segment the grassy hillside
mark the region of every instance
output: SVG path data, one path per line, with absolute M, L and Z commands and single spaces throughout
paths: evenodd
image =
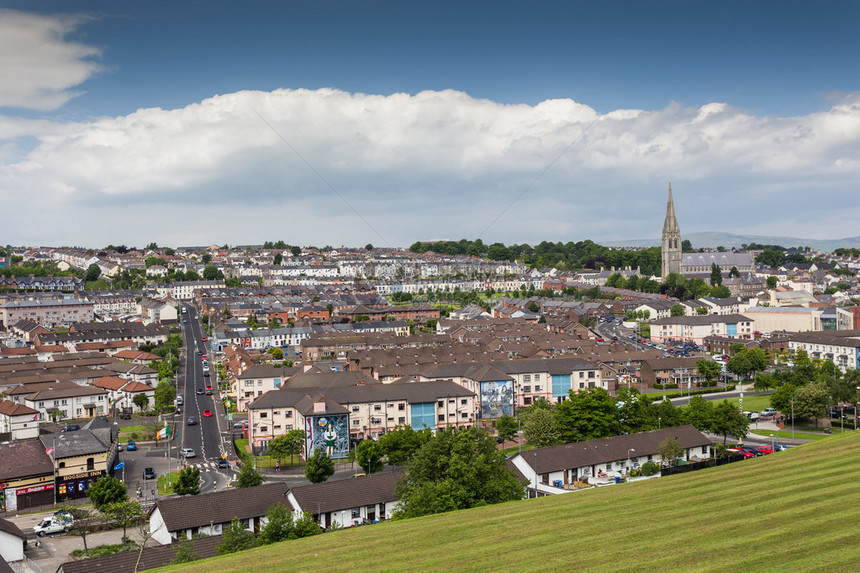
M 383 523 L 265 547 L 166 570 L 208 572 L 457 570 L 526 570 L 663 571 L 678 570 L 757 571 L 857 570 L 860 554 L 857 537 L 860 526 L 860 432 L 804 445 L 781 453 L 693 473 L 405 521 Z

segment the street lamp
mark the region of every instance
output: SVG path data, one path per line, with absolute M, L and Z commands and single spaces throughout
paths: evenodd
M 629 448 L 627 452 L 628 470 L 628 476 L 630 472 L 630 464 L 631 466 L 630 458 L 630 454 L 631 452 L 635 452 L 635 449 L 633 448 Z
M 796 438 L 795 437 L 794 418 L 794 413 L 793 402 L 794 396 L 792 395 L 790 399 L 791 407 L 792 427 L 792 439 Z
M 770 434 L 771 440 L 771 453 L 775 452 L 774 451 L 774 434 L 772 433 Z

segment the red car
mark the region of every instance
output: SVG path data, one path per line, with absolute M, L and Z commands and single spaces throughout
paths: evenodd
M 730 451 L 738 453 L 742 455 L 747 459 L 755 457 L 755 455 L 750 452 L 744 451 L 745 450 L 735 449 L 729 448 L 728 451 Z
M 203 411 L 203 417 L 212 417 L 212 413 L 211 410 L 207 409 Z
M 766 445 L 763 445 L 758 447 L 755 449 L 766 455 L 768 454 L 772 454 L 773 450 L 770 446 Z
M 202 336 L 202 340 L 203 342 L 207 341 L 207 337 L 206 336 Z

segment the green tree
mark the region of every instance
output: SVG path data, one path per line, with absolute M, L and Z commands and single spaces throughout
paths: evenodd
M 818 427 L 819 419 L 825 417 L 828 404 L 829 390 L 826 381 L 820 380 L 805 385 L 797 389 L 794 402 L 794 407 L 795 415 L 802 418 L 815 421 L 816 427 Z
M 792 400 L 796 394 L 797 390 L 797 386 L 795 384 L 788 382 L 778 387 L 770 396 L 770 405 L 775 409 L 785 414 L 790 414 Z
M 440 430 L 425 443 L 408 464 L 408 469 L 396 487 L 396 496 L 402 501 L 394 515 L 395 519 L 414 517 L 522 499 L 525 489 L 513 472 L 505 468 L 505 455 L 496 448 L 496 441 L 484 430 L 474 427 L 461 429 Z
M 323 449 L 319 448 L 314 451 L 312 456 L 307 460 L 305 470 L 305 477 L 312 483 L 321 483 L 325 481 L 334 474 L 334 464 L 332 460 Z
M 266 352 L 271 355 L 274 360 L 279 360 L 283 359 L 284 355 L 283 350 L 277 347 L 270 347 Z
M 708 359 L 703 359 L 698 361 L 697 360 L 696 369 L 698 375 L 703 377 L 709 382 L 719 377 L 722 372 L 722 366 L 715 361 Z
M 137 406 L 140 411 L 146 411 L 149 401 L 148 395 L 141 393 L 138 394 L 136 394 L 132 400 L 133 404 Z
M 517 420 L 513 416 L 504 415 L 496 420 L 495 424 L 499 440 L 505 441 L 509 440 L 516 436 L 519 428 Z
M 712 288 L 709 296 L 716 298 L 727 298 L 731 296 L 731 292 L 728 287 L 724 285 L 720 285 Z
M 194 466 L 187 466 L 179 471 L 174 482 L 173 487 L 174 492 L 180 496 L 191 495 L 198 495 L 200 486 L 200 471 L 198 467 Z
M 700 431 L 710 431 L 714 412 L 714 408 L 713 403 L 698 395 L 690 398 L 689 403 L 684 410 L 685 417 L 686 421 Z
M 219 279 L 223 279 L 223 273 L 214 265 L 210 264 L 203 268 L 203 278 L 208 281 Z
M 281 264 L 283 260 L 283 255 L 280 253 L 275 254 L 275 255 L 273 259 L 273 264 L 276 265 L 281 265 Z
M 384 468 L 384 464 L 382 460 L 384 454 L 383 450 L 379 444 L 372 440 L 367 440 L 360 443 L 356 450 L 356 461 L 362 468 L 367 475 L 379 472 Z
M 531 445 L 538 447 L 546 447 L 558 444 L 561 438 L 557 422 L 553 413 L 550 410 L 540 409 L 529 415 L 522 427 L 525 440 Z
M 617 435 L 620 428 L 616 415 L 615 401 L 604 388 L 589 388 L 584 391 L 576 392 L 570 390 L 569 399 L 564 401 L 556 407 L 555 414 L 562 441 L 566 443 Z
M 695 252 L 695 251 L 692 246 L 692 244 L 690 240 L 684 239 L 681 243 L 682 252 L 687 253 L 691 252 Z
M 714 434 L 723 435 L 725 444 L 729 435 L 742 439 L 748 434 L 749 421 L 747 417 L 738 411 L 737 406 L 727 400 L 724 400 L 715 406 L 712 418 L 711 426 L 711 430 Z
M 247 488 L 261 485 L 265 480 L 264 476 L 255 470 L 252 464 L 245 463 L 236 478 L 236 488 Z
M 176 389 L 168 378 L 160 380 L 155 389 L 154 394 L 155 409 L 160 412 L 163 412 L 169 409 L 173 404 L 176 398 Z
M 87 494 L 96 509 L 101 510 L 109 504 L 127 501 L 128 499 L 126 487 L 122 482 L 113 476 L 106 475 L 101 477 L 87 489 Z
M 252 548 L 256 546 L 256 540 L 253 533 L 247 530 L 238 517 L 234 517 L 230 525 L 222 534 L 222 543 L 215 548 L 218 555 L 224 555 Z
M 263 545 L 315 535 L 322 533 L 320 526 L 314 521 L 311 515 L 305 512 L 300 518 L 294 519 L 291 511 L 279 503 L 270 507 L 266 515 L 267 521 L 260 531 L 258 539 L 258 544 Z
M 91 263 L 87 269 L 85 277 L 86 282 L 96 281 L 101 275 L 101 268 L 95 263 Z
M 280 462 L 283 458 L 292 453 L 292 445 L 291 441 L 286 435 L 282 435 L 270 440 L 267 445 L 267 451 L 268 455 L 275 458 Z
M 638 389 L 632 388 L 620 387 L 616 397 L 617 419 L 623 433 L 635 433 L 650 430 L 657 427 L 656 414 L 656 408 L 649 399 L 640 393 Z
M 84 552 L 88 554 L 87 537 L 90 533 L 94 532 L 96 528 L 102 522 L 102 517 L 94 510 L 83 506 L 69 505 L 60 506 L 60 510 L 72 516 L 73 524 L 70 531 L 77 533 L 81 537 L 84 547 Z
M 676 460 L 683 457 L 685 453 L 684 447 L 675 438 L 667 438 L 658 445 L 658 452 L 661 458 L 661 462 L 665 465 L 670 466 L 675 466 Z
M 715 287 L 722 285 L 722 276 L 720 267 L 714 263 L 712 263 L 710 278 L 711 286 Z
M 671 306 L 670 311 L 670 315 L 673 317 L 678 317 L 685 316 L 685 310 L 684 306 L 679 303 L 676 303 Z
M 752 372 L 752 365 L 747 357 L 746 353 L 740 353 L 733 356 L 726 365 L 726 369 L 738 377 L 745 376 Z
M 432 434 L 431 430 L 425 427 L 421 430 L 415 430 L 409 426 L 405 426 L 386 433 L 379 437 L 378 442 L 387 458 L 389 465 L 397 466 L 406 464 L 429 438 Z
M 175 549 L 174 557 L 170 562 L 170 564 L 179 564 L 188 563 L 201 559 L 200 555 L 194 552 L 192 546 L 192 542 L 187 539 L 187 537 L 180 535 L 177 541 L 174 545 Z
M 766 280 L 767 288 L 770 289 L 775 289 L 777 286 L 778 282 L 778 278 L 775 276 L 768 276 Z
M 143 519 L 143 511 L 139 502 L 129 500 L 115 502 L 109 503 L 103 506 L 101 510 L 103 514 L 116 523 L 122 526 L 123 530 L 122 540 L 125 540 L 127 536 L 127 527 L 137 525 Z
M 301 248 L 297 246 L 291 246 L 290 249 L 291 253 L 294 257 L 298 257 L 301 253 Z

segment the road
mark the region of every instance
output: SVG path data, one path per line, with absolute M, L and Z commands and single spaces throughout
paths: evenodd
M 223 486 L 232 475 L 232 470 L 217 470 L 217 461 L 228 453 L 230 445 L 224 438 L 229 435 L 228 423 L 219 399 L 219 392 L 214 364 L 210 368 L 211 376 L 204 375 L 202 356 L 206 355 L 211 365 L 215 356 L 209 356 L 199 315 L 193 305 L 183 304 L 185 312 L 181 314 L 183 336 L 185 343 L 185 350 L 178 383 L 177 395 L 183 397 L 182 416 L 178 423 L 179 438 L 177 448 L 192 448 L 197 456 L 185 460 L 187 464 L 200 467 L 203 484 L 201 490 L 206 491 Z M 188 425 L 187 420 L 192 417 L 197 421 L 197 425 Z M 210 384 L 213 390 L 211 395 L 207 393 L 207 388 Z M 206 410 L 211 411 L 211 416 L 203 417 Z

